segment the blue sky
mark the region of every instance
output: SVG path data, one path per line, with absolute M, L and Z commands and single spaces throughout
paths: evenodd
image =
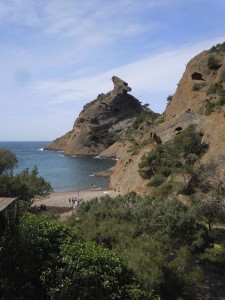
M 149 103 L 151 109 L 157 112 L 161 112 L 165 109 L 167 96 L 173 94 L 189 60 L 200 52 L 225 41 L 225 0 L 219 0 L 88 0 L 0 0 L 0 63 L 1 67 L 0 78 L 0 141 L 21 140 L 52 140 L 71 130 L 74 122 L 85 104 L 96 98 L 98 94 L 110 91 L 114 87 L 110 79 L 114 74 L 126 81 L 132 89 L 131 94 L 138 98 L 143 104 Z

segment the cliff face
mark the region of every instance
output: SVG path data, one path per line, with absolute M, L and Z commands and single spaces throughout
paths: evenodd
M 163 143 L 171 139 L 177 134 L 191 124 L 195 124 L 198 130 L 203 133 L 203 142 L 208 144 L 208 150 L 202 158 L 202 163 L 214 162 L 217 166 L 215 171 L 219 174 L 225 174 L 225 156 L 224 152 L 225 146 L 225 52 L 225 44 L 211 48 L 211 50 L 202 52 L 191 60 L 187 65 L 186 69 L 178 85 L 176 92 L 167 107 L 160 122 L 146 126 L 144 132 L 143 131 L 136 136 L 136 142 L 141 144 L 148 138 L 151 131 L 155 132 L 160 138 Z M 156 146 L 156 143 L 147 145 L 141 148 L 139 153 L 135 154 L 128 151 L 129 146 L 118 143 L 102 153 L 104 156 L 117 153 L 118 162 L 115 167 L 111 170 L 110 185 L 113 188 L 118 188 L 123 192 L 127 192 L 133 190 L 142 194 L 149 193 L 150 189 L 147 185 L 148 181 L 143 180 L 138 173 L 138 164 L 143 154 L 149 151 Z
M 123 192 L 135 191 L 141 194 L 149 193 L 150 189 L 147 185 L 148 181 L 142 179 L 138 173 L 138 165 L 144 153 L 148 152 L 156 146 L 156 142 L 150 138 L 150 132 L 154 132 L 163 143 L 171 139 L 190 124 L 195 124 L 198 130 L 203 133 L 203 142 L 208 144 L 208 148 L 202 159 L 202 163 L 207 163 L 212 161 L 217 164 L 217 174 L 225 173 L 225 156 L 224 152 L 225 146 L 225 43 L 201 53 L 195 57 L 187 64 L 186 69 L 178 85 L 176 92 L 161 117 L 154 121 L 146 115 L 138 100 L 126 93 L 132 91 L 125 82 L 114 76 L 112 79 L 114 84 L 114 89 L 106 95 L 102 94 L 95 100 L 86 105 L 75 122 L 72 130 L 61 138 L 57 139 L 46 148 L 63 150 L 67 155 L 98 155 L 108 157 L 117 157 L 117 164 L 104 174 L 110 177 L 110 187 L 119 189 Z M 135 152 L 134 147 L 140 149 Z M 120 141 L 117 140 L 120 135 Z
M 176 92 L 172 98 L 172 99 L 165 111 L 164 115 L 166 121 L 185 111 L 191 111 L 202 115 L 203 114 L 207 115 L 210 114 L 211 110 L 216 107 L 221 97 L 225 97 L 223 91 L 225 87 L 225 53 L 223 47 L 214 47 L 208 51 L 204 51 L 195 57 L 187 64 L 186 69 L 178 85 Z
M 56 139 L 44 149 L 51 150 L 62 150 L 67 155 L 88 155 L 92 156 L 97 155 L 102 151 L 107 148 L 117 140 L 121 133 L 143 109 L 139 101 L 131 95 L 126 93 L 131 91 L 131 89 L 126 82 L 113 75 L 112 80 L 115 88 L 110 92 L 106 94 L 101 94 L 93 101 L 85 105 L 79 116 L 75 122 L 72 130 L 61 137 Z

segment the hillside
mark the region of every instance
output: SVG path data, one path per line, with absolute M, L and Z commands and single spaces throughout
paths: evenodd
M 154 113 L 132 96 L 128 94 L 131 90 L 125 82 L 113 76 L 114 89 L 106 95 L 100 94 L 97 99 L 86 105 L 75 122 L 72 131 L 57 139 L 46 148 L 63 150 L 68 155 L 98 155 L 106 157 L 115 157 L 119 160 L 114 167 L 99 176 L 110 175 L 110 187 L 124 192 L 133 191 L 144 194 L 149 192 L 148 181 L 141 178 L 138 172 L 138 166 L 143 155 L 153 149 L 157 144 L 150 136 L 150 132 L 156 133 L 164 143 L 170 140 L 191 124 L 195 124 L 197 130 L 202 132 L 202 142 L 208 145 L 208 149 L 201 159 L 204 164 L 212 161 L 217 165 L 216 170 L 218 174 L 224 174 L 225 158 L 224 154 L 225 144 L 225 60 L 225 44 L 215 46 L 210 49 L 199 54 L 188 63 L 174 95 L 167 98 L 170 100 L 162 116 Z
M 144 153 L 148 152 L 157 145 L 154 143 L 145 144 L 145 140 L 149 139 L 150 132 L 153 131 L 160 137 L 163 143 L 170 140 L 191 124 L 195 124 L 197 130 L 202 132 L 203 135 L 202 142 L 208 144 L 208 149 L 201 159 L 202 163 L 208 163 L 213 162 L 216 166 L 215 170 L 220 175 L 224 174 L 225 170 L 225 158 L 224 154 L 225 144 L 225 110 L 224 106 L 225 102 L 225 44 L 213 46 L 210 50 L 201 53 L 195 57 L 187 64 L 186 69 L 179 83 L 176 91 L 171 100 L 168 104 L 162 116 L 158 118 L 154 124 L 145 123 L 145 125 L 141 124 L 138 131 L 134 142 L 127 141 L 132 148 L 136 141 L 139 145 L 144 144 L 145 146 L 140 147 L 139 153 L 128 152 L 129 145 L 125 150 L 120 142 L 116 144 L 119 146 L 114 145 L 99 155 L 105 156 L 117 153 L 118 161 L 112 172 L 110 182 L 111 188 L 118 188 L 125 192 L 133 190 L 143 194 L 149 192 L 148 181 L 141 178 L 138 172 L 138 165 Z

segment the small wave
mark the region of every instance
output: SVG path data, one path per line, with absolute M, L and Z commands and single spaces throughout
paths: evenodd
M 44 149 L 45 148 L 40 148 L 39 151 L 43 151 Z
M 93 177 L 95 176 L 95 174 L 91 174 L 88 176 Z
M 62 157 L 66 156 L 64 154 L 59 154 L 58 156 Z

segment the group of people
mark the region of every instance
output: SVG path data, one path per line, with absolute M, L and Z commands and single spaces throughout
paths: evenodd
M 78 208 L 80 203 L 79 204 L 80 201 L 75 197 L 71 197 L 73 198 L 69 198 L 69 204 L 71 204 L 74 209 Z

